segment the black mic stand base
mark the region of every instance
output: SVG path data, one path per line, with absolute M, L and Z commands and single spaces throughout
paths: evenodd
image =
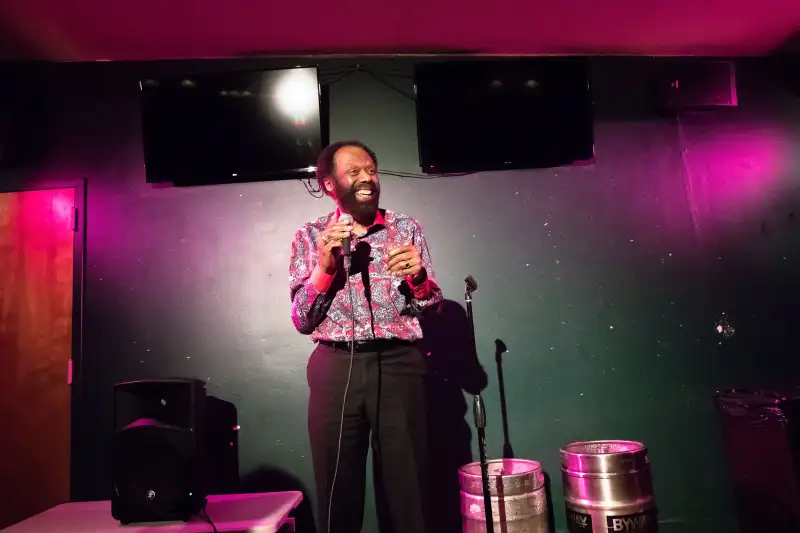
M 481 467 L 482 488 L 484 503 L 484 510 L 486 529 L 486 533 L 493 533 L 493 515 L 491 501 L 491 495 L 489 482 L 488 461 L 486 452 L 485 433 L 485 411 L 482 396 L 478 394 L 474 396 L 473 408 L 478 439 L 480 469 Z

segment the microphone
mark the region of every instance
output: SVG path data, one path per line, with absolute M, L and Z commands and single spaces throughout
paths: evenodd
M 342 239 L 342 243 L 341 247 L 344 255 L 344 267 L 347 273 L 349 274 L 351 266 L 351 238 L 349 234 L 346 238 Z M 353 217 L 350 215 L 345 213 L 339 217 L 338 222 L 349 224 L 353 224 Z

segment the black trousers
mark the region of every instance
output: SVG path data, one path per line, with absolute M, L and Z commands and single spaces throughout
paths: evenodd
M 424 388 L 425 362 L 419 349 L 403 344 L 380 352 L 355 353 L 343 415 L 342 407 L 350 362 L 350 352 L 319 344 L 310 357 L 307 368 L 307 375 L 310 390 L 308 424 L 318 500 L 318 533 L 327 533 L 331 487 L 336 469 L 331 509 L 330 533 L 360 533 L 363 521 L 368 447 L 372 446 L 375 499 L 381 533 L 425 533 L 427 496 L 426 492 L 427 452 Z M 342 429 L 338 471 L 336 465 L 340 424 Z

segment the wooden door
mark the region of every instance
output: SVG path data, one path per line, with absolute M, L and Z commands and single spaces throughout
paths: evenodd
M 3 500 L 0 504 L 0 529 L 69 500 L 70 432 L 70 387 L 68 383 L 72 348 L 73 275 L 75 188 L 0 193 L 0 492 Z

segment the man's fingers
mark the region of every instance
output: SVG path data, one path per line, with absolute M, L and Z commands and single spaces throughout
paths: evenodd
M 398 271 L 402 270 L 406 268 L 406 263 L 412 263 L 415 259 L 415 254 L 412 252 L 399 253 L 401 254 L 396 255 L 389 260 L 387 264 L 387 269 L 390 271 Z
M 328 232 L 327 235 L 328 240 L 338 239 L 339 240 L 343 239 L 349 236 L 351 232 L 346 230 L 334 230 Z
M 415 248 L 411 245 L 404 245 L 406 246 L 402 246 L 394 248 L 390 250 L 389 251 L 389 257 L 391 258 L 396 255 L 401 253 L 405 253 L 410 251 L 414 249 Z

